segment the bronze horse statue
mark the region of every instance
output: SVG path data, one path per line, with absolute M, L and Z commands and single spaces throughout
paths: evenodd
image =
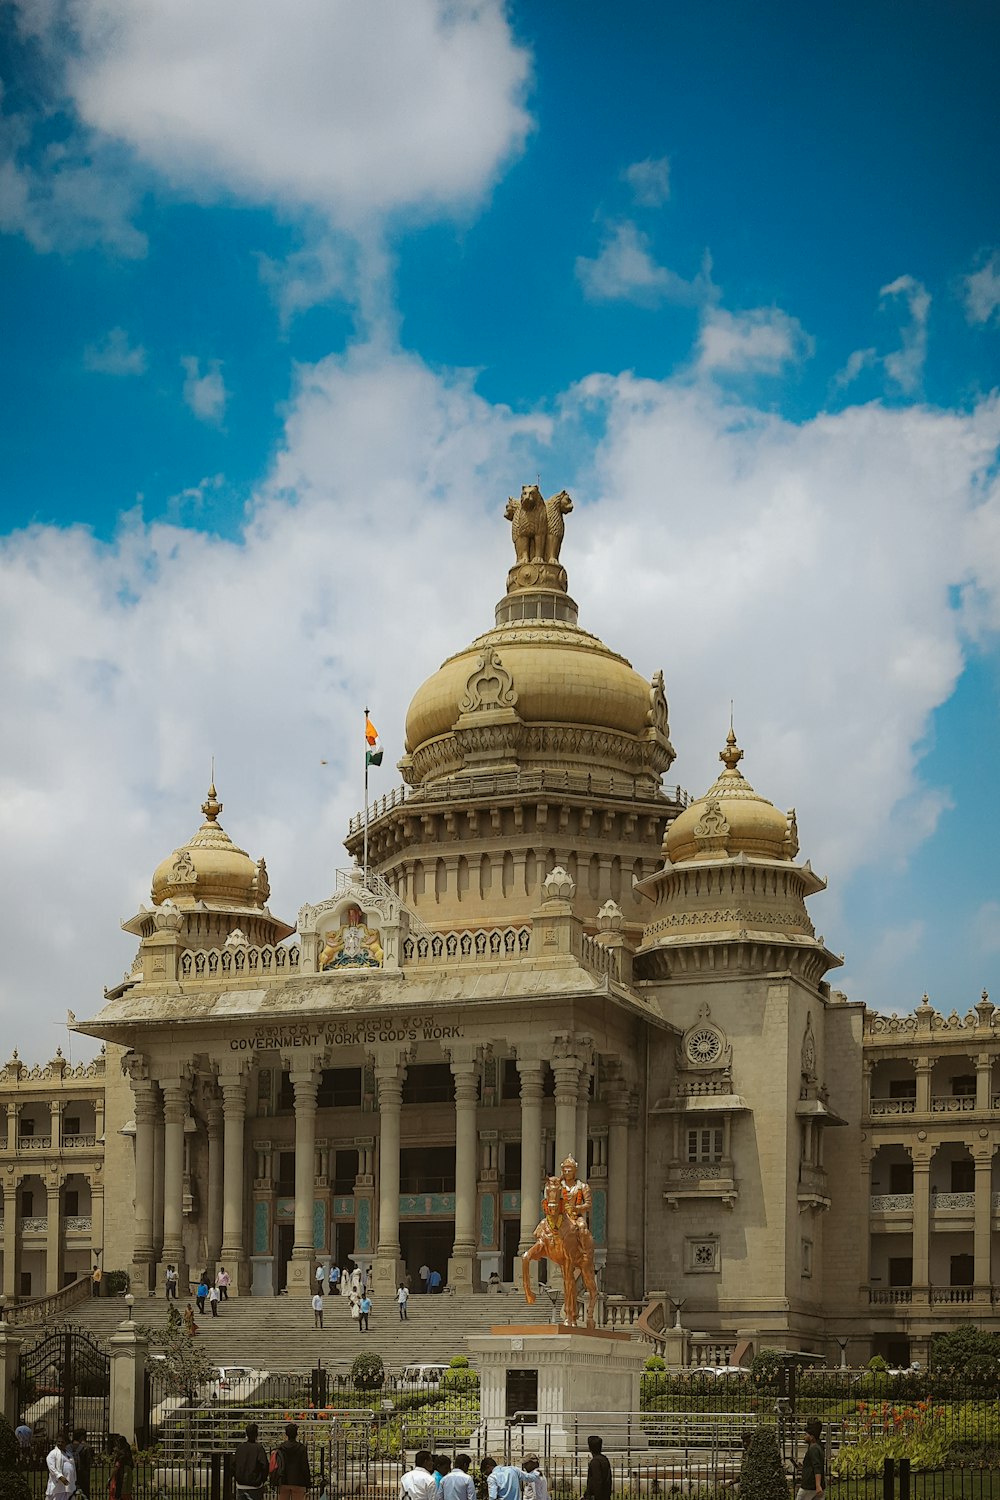
M 522 1271 L 525 1300 L 531 1306 L 537 1299 L 530 1282 L 530 1263 L 544 1258 L 559 1266 L 562 1276 L 564 1303 L 564 1322 L 571 1327 L 577 1326 L 579 1310 L 576 1283 L 577 1274 L 581 1277 L 587 1294 L 585 1320 L 587 1327 L 593 1327 L 597 1292 L 592 1235 L 583 1218 L 574 1218 L 567 1210 L 563 1185 L 559 1177 L 550 1176 L 546 1178 L 542 1203 L 543 1217 L 535 1231 L 535 1242 L 522 1256 Z

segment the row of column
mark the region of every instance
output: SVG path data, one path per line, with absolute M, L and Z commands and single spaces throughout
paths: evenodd
M 62 1120 L 67 1108 L 76 1103 L 93 1104 L 95 1115 L 94 1136 L 97 1141 L 104 1136 L 104 1099 L 66 1099 L 53 1097 L 47 1100 L 50 1122 L 48 1151 L 62 1150 L 63 1140 Z M 12 1155 L 19 1154 L 20 1133 L 19 1124 L 21 1111 L 33 1102 L 29 1100 L 17 1100 L 6 1103 L 6 1150 Z M 89 1136 L 91 1131 L 84 1132 Z
M 3 1295 L 12 1300 L 19 1294 L 19 1274 L 21 1262 L 21 1235 L 19 1231 L 18 1194 L 22 1185 L 20 1180 L 3 1182 L 4 1221 L 3 1226 Z M 60 1290 L 63 1240 L 62 1182 L 46 1180 L 46 1270 L 45 1295 L 52 1295 Z M 104 1222 L 104 1184 L 95 1174 L 79 1173 L 89 1179 L 91 1191 L 91 1221 L 90 1244 L 92 1250 L 103 1248 Z
M 992 1225 L 993 1217 L 992 1194 L 992 1161 L 996 1147 L 994 1143 L 982 1141 L 968 1147 L 974 1159 L 975 1176 L 974 1191 L 974 1284 L 976 1288 L 989 1288 L 991 1284 Z M 931 1222 L 930 1170 L 935 1146 L 925 1142 L 912 1148 L 913 1184 L 912 1247 L 912 1281 L 914 1288 L 928 1287 Z M 871 1161 L 883 1142 L 879 1142 L 863 1165 L 864 1202 L 870 1202 L 870 1181 Z M 864 1237 L 863 1285 L 870 1282 L 871 1233 Z
M 969 1060 L 974 1063 L 976 1080 L 975 1113 L 983 1114 L 991 1112 L 993 1093 L 993 1074 L 994 1054 L 982 1052 Z M 914 1113 L 927 1114 L 932 1113 L 932 1098 L 933 1072 L 936 1060 L 932 1057 L 918 1057 L 912 1060 L 915 1086 Z M 870 1116 L 873 1093 L 873 1079 L 876 1061 L 870 1058 L 865 1060 L 864 1069 L 866 1091 L 865 1110 Z
M 183 1208 L 185 1120 L 188 1114 L 189 1080 L 182 1076 L 160 1083 L 162 1118 L 157 1087 L 148 1080 L 134 1080 L 136 1132 L 135 1262 L 140 1265 L 175 1264 L 184 1280 Z M 229 1268 L 238 1290 L 246 1290 L 248 1263 L 244 1242 L 244 1143 L 246 1108 L 246 1073 L 220 1076 L 221 1103 L 213 1103 L 208 1114 L 208 1195 L 206 1227 L 209 1260 L 221 1259 Z M 472 1289 L 477 1242 L 478 1048 L 454 1049 L 450 1062 L 455 1091 L 455 1233 L 448 1277 L 450 1285 Z M 400 1273 L 399 1214 L 401 1112 L 406 1063 L 398 1053 L 384 1052 L 375 1061 L 379 1119 L 379 1197 L 375 1282 L 394 1289 Z M 290 1285 L 308 1286 L 314 1254 L 313 1218 L 317 1097 L 321 1069 L 314 1058 L 295 1056 L 288 1072 L 294 1093 L 295 1145 L 295 1207 Z M 520 1250 L 530 1246 L 539 1216 L 543 1162 L 542 1117 L 545 1061 L 519 1057 L 521 1120 L 521 1195 Z M 607 1262 L 611 1275 L 624 1274 L 627 1256 L 629 1095 L 624 1085 L 609 1084 Z M 590 1057 L 563 1048 L 551 1060 L 555 1081 L 555 1132 L 556 1166 L 572 1154 L 586 1175 Z

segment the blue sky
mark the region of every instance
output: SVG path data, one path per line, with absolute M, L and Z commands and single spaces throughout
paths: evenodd
M 634 5 L 292 1 L 277 22 L 264 0 L 9 0 L 0 6 L 0 250 L 4 304 L 1 551 L 8 721 L 0 739 L 0 836 L 23 880 L 3 919 L 25 953 L 0 980 L 5 1005 L 38 996 L 38 1051 L 65 1003 L 82 1015 L 131 957 L 116 922 L 144 898 L 157 860 L 195 829 L 209 755 L 216 754 L 229 831 L 269 862 L 277 911 L 324 895 L 358 794 L 353 713 L 369 699 L 393 760 L 410 692 L 439 659 L 489 622 L 506 563 L 502 502 L 528 476 L 578 498 L 565 556 L 584 620 L 647 672 L 664 667 L 681 781 L 704 789 L 734 696 L 748 774 L 765 796 L 798 809 L 804 851 L 832 882 L 814 911 L 854 995 L 882 1008 L 909 1008 L 926 988 L 944 1009 L 966 1010 L 998 967 L 1000 905 L 990 852 L 999 820 L 981 785 L 998 728 L 1000 225 L 995 67 L 1000 19 L 993 4 Z M 54 951 L 47 976 L 30 961 L 24 935 Z M 61 880 L 59 935 L 46 927 Z

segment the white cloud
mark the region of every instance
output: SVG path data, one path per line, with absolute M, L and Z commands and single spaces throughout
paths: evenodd
M 835 388 L 844 388 L 854 382 L 864 370 L 876 367 L 879 363 L 876 348 L 871 347 L 853 351 L 848 358 L 844 366 L 833 378 L 833 384 Z
M 280 25 L 269 0 L 76 0 L 67 14 L 73 24 L 73 44 L 66 54 L 66 86 L 84 123 L 108 137 L 123 142 L 173 183 L 209 195 L 233 192 L 251 202 L 315 209 L 343 226 L 408 206 L 453 206 L 479 197 L 523 143 L 531 121 L 523 104 L 530 70 L 529 55 L 513 41 L 502 0 L 409 0 L 400 6 L 359 6 L 352 0 L 298 0 L 282 9 Z
M 995 251 L 979 268 L 964 278 L 966 314 L 970 323 L 985 324 L 994 318 L 1000 308 L 1000 252 Z
M 911 275 L 902 275 L 880 289 L 881 299 L 900 297 L 905 300 L 910 321 L 901 328 L 901 347 L 885 356 L 883 362 L 887 376 L 906 394 L 913 394 L 920 388 L 927 352 L 927 325 L 931 298 L 925 287 Z
M 722 373 L 741 373 L 748 372 L 777 373 L 787 364 L 797 361 L 812 352 L 812 341 L 797 319 L 777 308 L 760 308 L 734 314 L 716 306 L 707 311 L 700 330 L 697 367 L 701 372 Z
M 221 371 L 221 362 L 216 359 L 208 360 L 203 374 L 200 360 L 194 356 L 184 356 L 181 361 L 185 374 L 182 398 L 198 419 L 213 425 L 220 425 L 224 416 L 228 394 Z
M 652 307 L 666 301 L 689 305 L 695 304 L 702 294 L 699 283 L 687 281 L 674 272 L 656 263 L 650 251 L 648 238 L 632 221 L 623 221 L 611 226 L 596 258 L 577 257 L 576 274 L 587 297 L 595 301 L 625 300 Z
M 144 346 L 131 344 L 127 331 L 120 326 L 111 329 L 100 342 L 87 346 L 84 352 L 84 366 L 88 371 L 118 376 L 142 375 L 147 367 L 147 355 Z
M 795 424 L 719 393 L 713 384 L 594 375 L 562 396 L 558 418 L 516 414 L 478 398 L 468 375 L 430 372 L 418 359 L 370 344 L 300 371 L 281 451 L 237 541 L 132 519 L 111 546 L 78 529 L 35 527 L 0 540 L 0 631 L 12 647 L 0 659 L 0 841 L 15 879 L 0 910 L 0 1006 L 22 1051 L 48 1057 L 66 1004 L 84 1017 L 133 956 L 116 922 L 145 899 L 155 863 L 195 830 L 213 752 L 227 828 L 242 846 L 269 859 L 275 911 L 293 918 L 299 904 L 328 894 L 347 818 L 360 804 L 359 715 L 367 702 L 389 753 L 375 792 L 393 787 L 406 706 L 417 685 L 440 661 L 490 623 L 512 553 L 502 504 L 522 478 L 553 467 L 551 454 L 573 434 L 580 473 L 551 473 L 577 497 L 563 553 L 583 623 L 628 655 L 643 673 L 665 668 L 679 780 L 698 793 L 712 780 L 733 696 L 748 778 L 780 806 L 797 805 L 803 853 L 839 887 L 862 865 L 891 869 L 901 850 L 893 822 L 914 808 L 922 831 L 930 829 L 941 792 L 921 781 L 919 755 L 931 712 L 948 698 L 963 667 L 964 611 L 949 596 L 958 583 L 995 607 L 1000 590 L 1000 548 L 984 547 L 983 513 L 998 527 L 1000 495 L 988 485 L 1000 442 L 1000 400 L 986 400 L 968 414 L 865 406 Z M 850 945 L 835 923 L 836 894 L 816 899 L 813 915 L 835 949 Z M 867 998 L 895 1003 L 891 972 Z
M 120 151 L 101 145 L 86 134 L 74 140 L 38 146 L 34 139 L 34 123 L 23 116 L 0 116 L 0 232 L 21 234 L 40 253 L 77 250 L 100 246 L 132 259 L 146 255 L 147 239 L 131 222 L 139 203 L 139 185 L 123 167 Z
M 634 163 L 625 168 L 622 176 L 631 189 L 635 202 L 642 207 L 659 207 L 667 201 L 670 195 L 670 163 L 667 157 L 649 158 Z
M 920 919 L 914 920 L 886 928 L 859 964 L 849 973 L 838 974 L 835 981 L 838 988 L 844 989 L 851 999 L 862 1000 L 873 1010 L 885 1013 L 911 1010 L 920 995 L 899 996 L 898 976 L 920 952 L 925 940 L 925 925 Z
M 355 264 L 350 245 L 343 239 L 336 240 L 328 235 L 317 237 L 309 244 L 280 260 L 264 255 L 259 256 L 260 277 L 270 291 L 278 310 L 282 328 L 286 332 L 296 315 L 338 296 L 352 301 L 357 291 Z

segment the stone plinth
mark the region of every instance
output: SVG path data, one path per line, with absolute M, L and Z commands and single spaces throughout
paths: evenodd
M 148 1341 L 138 1325 L 130 1320 L 120 1323 L 116 1332 L 109 1338 L 108 1345 L 111 1359 L 109 1424 L 110 1430 L 124 1435 L 130 1443 L 134 1443 L 144 1421 L 144 1380 Z
M 466 1341 L 480 1371 L 481 1421 L 476 1442 L 489 1453 L 503 1454 L 506 1431 L 514 1419 L 525 1448 L 565 1455 L 584 1447 L 591 1431 L 602 1435 L 606 1449 L 643 1446 L 642 1435 L 628 1421 L 628 1415 L 640 1411 L 640 1376 L 648 1348 L 625 1333 L 567 1327 L 563 1325 L 496 1325 L 489 1336 L 469 1336 Z

